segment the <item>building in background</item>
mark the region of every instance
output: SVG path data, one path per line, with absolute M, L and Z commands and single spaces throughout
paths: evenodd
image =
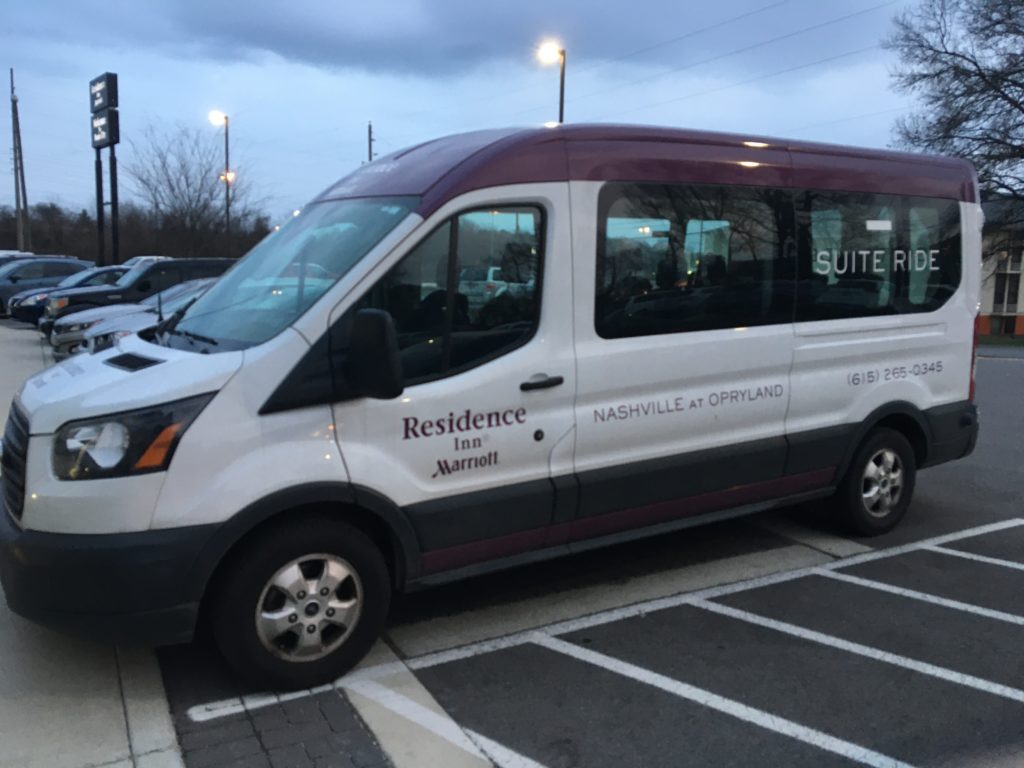
M 983 236 L 983 252 L 980 319 L 979 330 L 980 335 L 1007 335 L 1024 336 L 1024 303 L 1021 299 L 1022 291 L 1022 264 L 1024 260 L 1024 202 L 1007 199 L 996 199 L 983 204 L 986 221 Z

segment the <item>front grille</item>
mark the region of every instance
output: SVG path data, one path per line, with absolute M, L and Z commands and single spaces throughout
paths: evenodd
M 4 435 L 2 458 L 0 464 L 2 471 L 3 504 L 15 519 L 20 520 L 23 512 L 27 455 L 29 436 L 29 425 L 28 420 L 18 407 L 12 403 Z

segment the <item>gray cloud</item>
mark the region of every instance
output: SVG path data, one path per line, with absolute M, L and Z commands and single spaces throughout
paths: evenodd
M 330 0 L 287 2 L 280 0 L 200 0 L 146 4 L 131 0 L 109 0 L 101 5 L 67 1 L 40 8 L 21 3 L 13 12 L 12 34 L 46 40 L 64 39 L 108 45 L 115 48 L 156 47 L 171 55 L 238 61 L 273 53 L 288 60 L 323 67 L 408 75 L 439 76 L 462 74 L 491 61 L 505 59 L 528 61 L 531 49 L 546 35 L 557 34 L 564 40 L 574 63 L 610 60 L 675 37 L 688 37 L 631 58 L 631 62 L 675 66 L 685 65 L 881 4 L 880 0 L 849 3 L 822 3 L 812 0 L 740 0 L 723 4 L 645 0 L 630 4 L 589 2 L 585 0 L 520 0 L 515 4 L 462 0 L 386 0 L 376 3 Z M 770 61 L 780 65 L 878 41 L 879 21 L 890 17 L 899 6 L 895 4 L 816 30 L 719 60 L 717 68 L 737 71 Z

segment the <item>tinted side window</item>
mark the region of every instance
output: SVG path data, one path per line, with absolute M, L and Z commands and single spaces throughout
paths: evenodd
M 33 261 L 18 268 L 11 273 L 21 280 L 40 279 L 44 277 L 45 271 L 45 266 L 44 262 L 38 261 Z
M 141 286 L 148 282 L 150 287 L 145 292 L 150 295 L 182 282 L 181 270 L 177 267 L 171 267 L 159 266 L 151 269 L 138 281 L 137 285 Z
M 793 288 L 792 228 L 793 214 L 790 194 L 781 190 L 740 187 L 607 184 L 600 193 L 595 312 L 595 326 L 600 337 L 613 338 L 792 322 Z
M 539 276 L 541 272 L 543 218 L 540 210 L 532 207 L 506 207 L 464 213 L 435 229 L 361 299 L 352 311 L 369 307 L 388 311 L 395 322 L 406 384 L 413 385 L 472 368 L 522 345 L 533 335 L 539 316 Z
M 68 262 L 48 262 L 45 266 L 45 273 L 46 277 L 65 277 L 80 271 L 78 265 Z
M 860 193 L 804 191 L 798 194 L 799 226 L 799 278 L 797 320 L 815 320 L 924 312 L 939 308 L 959 286 L 961 270 L 959 208 L 955 201 Z

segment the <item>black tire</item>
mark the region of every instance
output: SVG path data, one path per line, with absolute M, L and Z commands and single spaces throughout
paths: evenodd
M 904 516 L 912 500 L 916 477 L 916 458 L 910 443 L 900 432 L 887 428 L 876 428 L 869 433 L 856 452 L 835 496 L 841 519 L 846 528 L 857 535 L 872 536 L 891 531 Z M 892 469 L 886 468 L 886 463 L 891 463 Z
M 343 522 L 318 517 L 307 518 L 271 528 L 245 544 L 226 563 L 207 608 L 214 640 L 227 663 L 242 680 L 265 689 L 278 690 L 308 688 L 330 683 L 352 668 L 369 650 L 383 629 L 391 598 L 391 584 L 388 569 L 380 550 L 363 532 Z M 303 576 L 312 583 L 310 568 L 327 557 L 348 567 L 351 576 L 331 596 L 307 595 L 303 601 L 294 601 L 286 591 L 271 585 L 271 579 L 296 560 Z M 327 601 L 340 595 L 343 600 L 355 595 L 360 605 L 357 616 L 342 630 L 328 618 Z M 257 612 L 266 617 L 275 612 L 292 612 L 285 621 L 293 621 L 297 631 L 290 626 L 271 642 L 267 628 L 258 629 Z M 310 634 L 310 642 L 321 642 L 323 657 L 300 660 L 301 649 L 288 650 L 293 643 L 301 643 L 309 626 L 321 627 Z M 318 613 L 308 613 L 314 603 L 318 604 Z

